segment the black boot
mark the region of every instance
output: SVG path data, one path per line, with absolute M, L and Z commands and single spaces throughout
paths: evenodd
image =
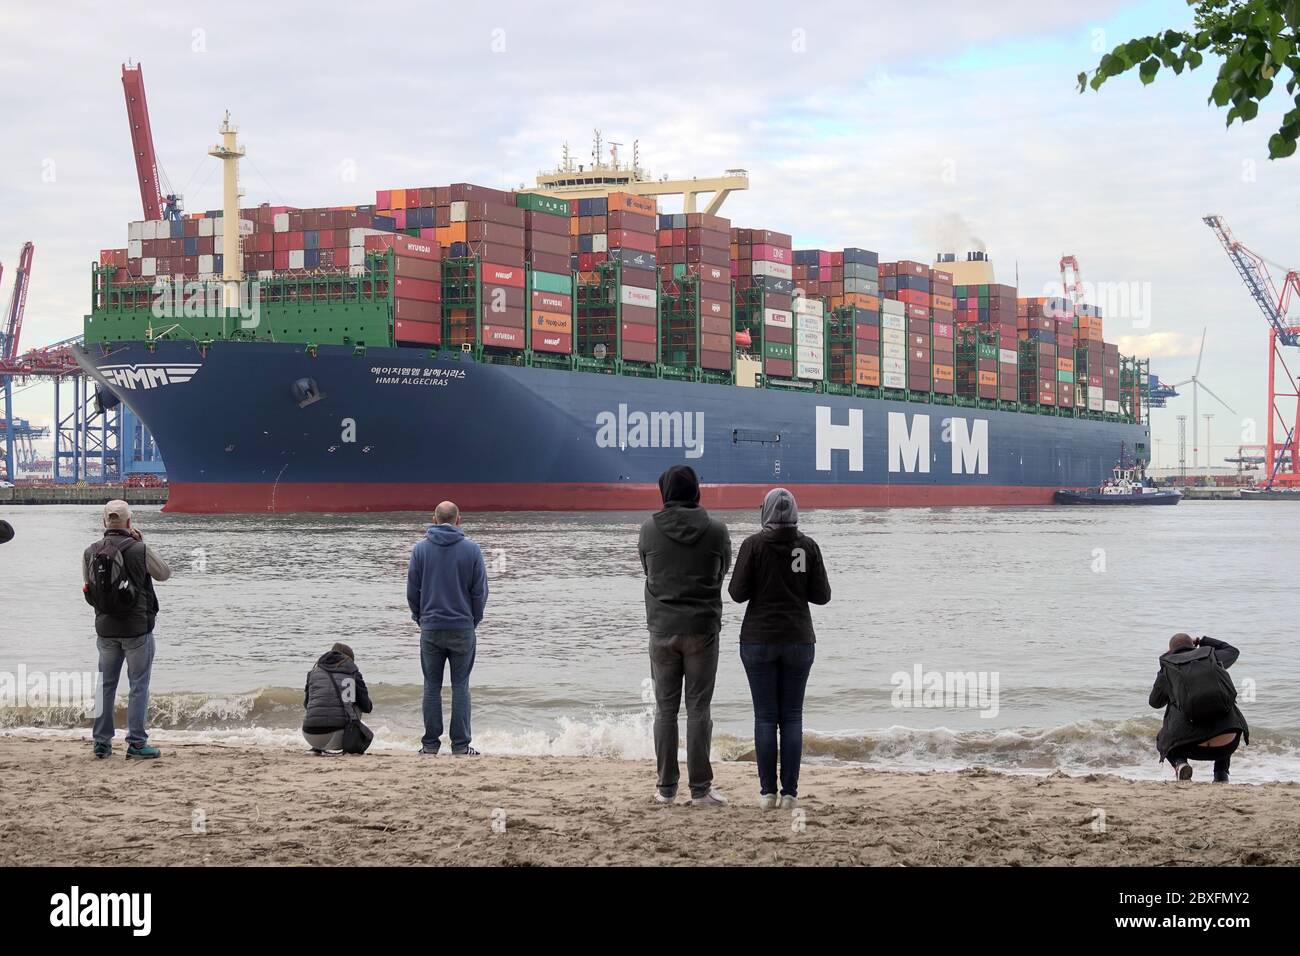
M 1229 783 L 1230 758 L 1222 758 L 1214 761 L 1213 774 L 1213 782 L 1218 783 Z

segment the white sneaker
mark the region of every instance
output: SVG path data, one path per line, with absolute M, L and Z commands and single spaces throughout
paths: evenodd
M 783 795 L 780 797 L 779 806 L 781 810 L 794 810 L 797 806 L 797 798 L 791 795 Z
M 725 795 L 715 789 L 711 789 L 707 795 L 700 797 L 693 797 L 691 801 L 692 806 L 709 807 L 718 807 L 727 806 L 729 802 Z
M 761 794 L 759 800 L 759 805 L 760 809 L 765 811 L 776 810 L 778 803 L 778 796 L 775 794 Z
M 655 796 L 655 801 L 660 804 L 671 804 L 675 802 L 676 798 L 676 794 L 675 792 L 671 795 L 666 795 L 657 788 L 656 787 Z

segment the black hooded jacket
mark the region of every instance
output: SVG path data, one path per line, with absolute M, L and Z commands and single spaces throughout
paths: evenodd
M 1150 693 L 1149 703 L 1152 708 L 1165 707 L 1163 725 L 1157 737 L 1157 747 L 1161 761 L 1166 759 L 1168 753 L 1176 748 L 1198 744 L 1222 734 L 1240 731 L 1244 742 L 1249 744 L 1249 732 L 1246 720 L 1235 704 L 1218 720 L 1208 725 L 1194 725 L 1173 702 L 1169 683 L 1164 666 L 1165 660 L 1187 654 L 1194 647 L 1181 650 L 1168 652 L 1160 657 L 1161 667 Z M 1212 648 L 1220 664 L 1227 670 L 1237 659 L 1240 652 L 1230 644 L 1207 637 L 1200 637 L 1200 644 Z
M 306 733 L 332 733 L 345 727 L 350 721 L 359 719 L 356 712 L 370 713 L 373 707 L 364 679 L 353 660 L 341 653 L 331 650 L 322 655 L 307 677 L 304 698 L 305 717 L 302 728 Z M 353 702 L 348 704 L 349 711 L 345 712 L 340 701 L 340 693 L 346 698 L 345 679 L 353 680 L 352 696 Z M 337 693 L 331 683 L 339 688 Z
M 821 551 L 815 541 L 799 532 L 797 527 L 766 528 L 744 540 L 740 548 L 729 587 L 730 597 L 737 602 L 748 602 L 739 637 L 740 644 L 813 644 L 816 640 L 808 604 L 826 605 L 832 595 Z
M 645 597 L 648 631 L 657 634 L 716 634 L 720 632 L 722 611 L 721 588 L 731 564 L 731 549 L 729 533 L 725 524 L 711 517 L 704 508 L 671 500 L 641 527 L 638 549 L 646 576 Z

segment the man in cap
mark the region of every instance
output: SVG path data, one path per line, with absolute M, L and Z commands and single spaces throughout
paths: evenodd
M 83 555 L 83 594 L 94 609 L 101 688 L 93 729 L 93 751 L 95 758 L 111 757 L 114 732 L 114 702 L 122 665 L 126 664 L 129 684 L 127 746 L 126 757 L 149 759 L 161 756 L 158 748 L 149 746 L 145 726 L 154 649 L 154 625 L 159 606 L 152 582 L 168 580 L 172 572 L 160 556 L 143 543 L 141 532 L 133 527 L 130 505 L 122 500 L 110 500 L 103 508 L 104 537 L 87 548 Z

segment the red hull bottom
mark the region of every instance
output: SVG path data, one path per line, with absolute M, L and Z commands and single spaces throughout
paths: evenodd
M 339 483 L 173 483 L 163 511 L 189 513 L 393 512 L 429 512 L 442 500 L 454 500 L 464 511 L 648 511 L 660 506 L 659 488 L 649 484 L 440 484 L 406 483 L 364 484 Z M 1015 486 L 948 486 L 788 484 L 802 508 L 856 508 L 1051 505 L 1056 488 Z M 770 485 L 706 485 L 702 490 L 702 505 L 715 509 L 758 509 Z

